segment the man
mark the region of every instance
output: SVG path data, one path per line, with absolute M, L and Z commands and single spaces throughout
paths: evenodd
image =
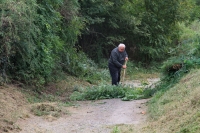
M 126 59 L 127 60 L 128 60 L 128 56 L 125 50 L 125 45 L 121 43 L 117 46 L 119 47 L 114 48 L 111 53 L 108 63 L 108 65 L 110 73 L 112 80 L 112 85 L 118 85 L 120 81 L 120 78 L 121 68 L 126 69 L 126 65 L 123 65 Z

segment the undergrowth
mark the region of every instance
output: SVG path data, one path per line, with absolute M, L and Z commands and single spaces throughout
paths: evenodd
M 148 89 L 143 92 L 145 96 L 153 96 L 150 101 L 148 105 L 148 113 L 150 117 L 149 122 L 142 125 L 146 125 L 141 129 L 137 132 L 150 133 L 183 133 L 196 133 L 200 131 L 199 125 L 200 123 L 200 117 L 199 112 L 200 106 L 200 102 L 199 93 L 200 95 L 199 86 L 199 78 L 200 70 L 199 72 L 200 58 L 200 46 L 199 27 L 200 23 L 199 20 L 194 22 L 190 25 L 186 27 L 184 24 L 179 24 L 182 31 L 177 47 L 169 51 L 169 53 L 172 56 L 162 63 L 161 71 L 161 75 L 160 82 L 152 89 Z M 124 128 L 122 132 L 126 131 Z M 126 128 L 130 130 L 130 127 Z
M 83 89 L 73 92 L 71 96 L 70 97 L 71 100 L 92 100 L 107 99 L 116 98 L 120 98 L 125 101 L 137 99 L 144 98 L 143 91 L 145 90 L 142 88 L 132 88 L 121 85 L 116 86 L 110 85 L 100 85 L 98 86 L 94 86 Z
M 159 63 L 154 62 L 148 65 L 144 64 L 140 62 L 134 63 L 136 62 L 130 61 L 127 62 L 126 78 L 130 79 L 131 80 L 135 79 L 136 80 L 144 80 L 150 78 L 158 78 L 160 75 L 160 70 L 161 64 Z
M 153 89 L 149 93 L 150 95 L 154 95 L 155 93 L 159 91 L 159 92 L 160 93 L 155 96 L 158 97 L 163 94 L 170 88 L 172 88 L 175 84 L 179 82 L 180 79 L 192 69 L 199 68 L 200 62 L 200 57 L 199 59 L 200 51 L 200 43 L 199 28 L 198 28 L 200 24 L 199 21 L 194 21 L 191 25 L 187 27 L 183 24 L 180 24 L 180 28 L 182 29 L 182 34 L 179 39 L 180 41 L 176 48 L 173 49 L 169 51 L 169 54 L 172 56 L 162 63 L 161 70 L 161 82 Z
M 159 132 L 164 128 L 166 133 L 172 132 L 181 133 L 194 133 L 199 132 L 199 112 L 200 103 L 199 94 L 199 76 L 198 76 L 200 72 L 198 69 L 193 69 L 185 76 L 180 77 L 182 78 L 178 78 L 173 82 L 168 82 L 168 85 L 163 83 L 160 90 L 158 91 L 157 92 L 151 100 L 149 106 L 149 114 L 152 121 L 153 122 L 157 124 L 156 128 L 154 124 L 150 125 L 149 130 L 146 132 L 150 133 L 152 128 L 153 129 L 152 133 L 156 131 Z M 168 88 L 163 88 L 166 87 Z
M 196 105 L 199 101 L 199 96 L 197 97 L 195 96 L 199 95 L 199 75 L 199 67 L 200 61 L 199 57 L 200 53 L 200 42 L 199 31 L 195 32 L 195 30 L 199 30 L 200 22 L 195 22 L 190 25 L 194 28 L 186 27 L 191 29 L 189 30 L 195 33 L 189 32 L 183 32 L 184 34 L 180 37 L 180 42 L 176 49 L 173 49 L 170 53 L 172 56 L 164 62 L 161 68 L 162 72 L 161 81 L 156 87 L 148 93 L 154 97 L 150 100 L 149 108 L 149 112 L 151 120 L 154 120 L 150 123 L 157 123 L 148 125 L 149 129 L 146 132 L 150 133 L 151 131 L 154 132 L 162 130 L 163 132 L 167 132 L 188 133 L 199 132 L 199 117 L 198 115 L 199 111 L 199 104 L 197 107 Z M 193 27 L 196 26 L 196 28 Z M 162 123 L 162 125 L 159 124 Z M 161 126 L 164 125 L 164 127 Z

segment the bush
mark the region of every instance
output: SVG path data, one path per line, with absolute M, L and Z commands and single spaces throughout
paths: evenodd
M 84 54 L 78 54 L 74 47 L 76 42 L 77 42 L 77 38 L 80 34 L 80 29 L 83 29 L 83 24 L 79 17 L 75 15 L 78 13 L 79 6 L 75 1 L 71 2 L 59 0 L 50 1 L 52 0 L 41 1 L 29 0 L 30 1 L 22 0 L 18 1 L 10 0 L 3 0 L 0 6 L 1 10 L 0 11 L 0 28 L 1 26 L 0 35 L 0 64 L 1 80 L 5 81 L 8 75 L 10 79 L 19 80 L 27 84 L 35 86 L 39 88 L 44 85 L 48 82 L 55 80 L 61 72 L 67 70 L 72 73 L 78 75 L 84 75 L 84 69 L 80 65 L 84 64 L 84 61 L 89 59 L 81 60 L 85 57 Z M 77 58 L 79 59 L 77 64 Z

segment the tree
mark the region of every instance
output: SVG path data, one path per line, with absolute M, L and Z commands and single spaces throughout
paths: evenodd
M 82 36 L 79 39 L 79 44 L 84 51 L 91 57 L 98 62 L 103 57 L 109 57 L 110 51 L 113 47 L 118 45 L 120 42 L 124 42 L 127 38 L 128 37 L 130 32 L 137 32 L 136 27 L 136 26 L 139 22 L 139 20 L 137 20 L 135 16 L 131 15 L 130 12 L 135 12 L 129 10 L 134 10 L 132 6 L 129 5 L 134 3 L 133 2 L 129 0 L 111 0 L 107 1 L 95 0 L 97 1 L 89 0 L 85 0 L 81 1 L 78 2 L 80 2 L 81 10 L 81 14 L 84 18 L 84 21 L 86 25 L 86 29 L 82 32 Z M 136 4 L 137 4 L 141 2 L 136 2 Z
M 177 23 L 181 21 L 187 21 L 190 17 L 191 10 L 188 10 L 191 5 L 194 5 L 188 1 L 191 0 L 173 0 L 169 1 L 165 0 L 161 1 L 155 0 L 113 0 L 105 1 L 95 0 L 97 1 L 89 0 L 83 0 L 79 2 L 81 6 L 81 14 L 84 19 L 85 25 L 86 23 L 86 28 L 79 40 L 79 43 L 83 49 L 89 56 L 98 61 L 103 57 L 109 58 L 109 52 L 113 47 L 118 45 L 120 42 L 124 42 L 129 48 L 133 48 L 135 53 L 133 57 L 136 60 L 148 63 L 153 60 L 158 61 L 163 60 L 167 56 L 169 56 L 168 53 L 169 48 L 173 48 L 177 45 L 175 40 L 178 38 L 178 30 Z M 131 49 L 127 49 L 131 54 Z
M 0 20 L 0 43 L 1 47 L 0 49 L 1 71 L 3 78 L 8 77 L 5 75 L 9 75 L 10 79 L 20 80 L 37 86 L 42 85 L 51 80 L 54 79 L 57 73 L 64 70 L 73 72 L 71 63 L 72 64 L 77 61 L 72 59 L 77 57 L 76 49 L 74 49 L 75 44 L 77 40 L 77 36 L 80 34 L 80 30 L 83 26 L 77 14 L 78 12 L 79 6 L 76 0 L 70 1 L 71 2 L 60 0 L 49 0 L 43 1 L 37 0 L 28 0 L 30 1 L 23 0 L 17 1 L 11 0 L 5 1 L 1 1 L 0 8 L 1 8 L 0 13 L 1 17 Z

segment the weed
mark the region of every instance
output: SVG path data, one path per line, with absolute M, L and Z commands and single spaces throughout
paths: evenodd
M 120 133 L 120 131 L 118 127 L 116 125 L 113 129 L 112 133 Z
M 70 97 L 71 100 L 92 100 L 105 99 L 118 98 L 122 98 L 122 100 L 129 100 L 138 99 L 142 97 L 143 97 L 143 89 L 141 88 L 131 88 L 120 85 L 119 86 L 107 85 L 101 85 L 97 86 L 94 86 L 86 88 L 81 91 L 77 91 L 73 92 L 71 96 Z
M 189 129 L 185 128 L 181 130 L 180 133 L 189 133 L 191 131 Z
M 139 133 L 137 131 L 141 130 L 139 129 L 140 127 L 141 126 L 137 125 L 137 129 L 134 125 L 126 124 L 118 124 L 114 126 L 113 125 L 111 133 L 137 133 L 135 132 Z

